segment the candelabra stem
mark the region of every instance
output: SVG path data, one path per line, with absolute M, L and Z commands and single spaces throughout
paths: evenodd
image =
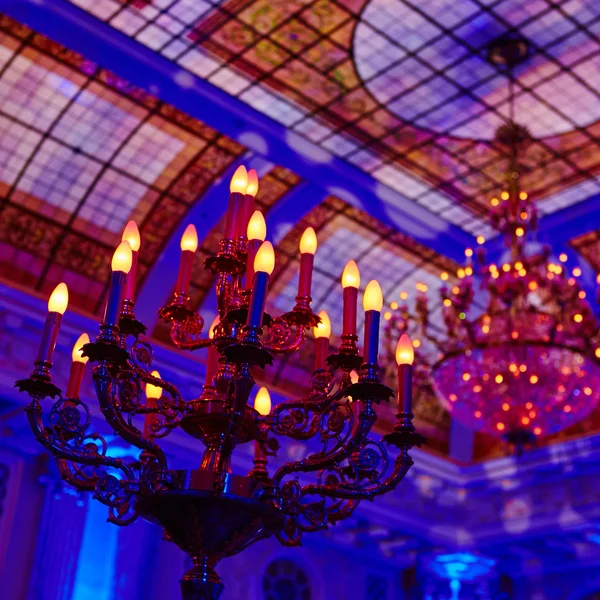
M 192 557 L 194 567 L 186 573 L 180 582 L 180 586 L 183 600 L 219 600 L 224 588 L 223 581 L 214 569 L 214 561 L 212 561 L 206 556 Z
M 225 454 L 223 451 L 223 446 L 222 442 L 218 444 L 209 446 L 205 449 L 200 467 L 202 470 L 206 470 L 218 473 L 231 473 L 231 458 L 230 454 Z
M 265 481 L 268 479 L 267 462 L 267 458 L 262 450 L 258 441 L 258 439 L 255 443 L 254 467 L 250 474 L 252 476 L 258 481 Z

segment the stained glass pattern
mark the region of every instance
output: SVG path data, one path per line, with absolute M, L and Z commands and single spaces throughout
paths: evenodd
M 69 285 L 72 304 L 89 310 L 90 304 L 98 311 L 110 273 L 110 259 L 126 221 L 134 218 L 140 227 L 144 244 L 139 273 L 142 279 L 178 223 L 211 182 L 244 151 L 243 147 L 76 54 L 3 16 L 0 26 L 0 275 L 12 282 L 32 287 L 45 293 L 62 279 Z
M 599 166 L 598 134 L 600 114 L 599 9 L 592 0 L 524 3 L 520 0 L 466 0 L 459 2 L 445 0 L 229 0 L 69 0 L 189 71 L 207 80 L 336 155 L 343 158 L 447 220 L 473 233 L 484 233 L 488 202 L 501 185 L 506 165 L 505 151 L 492 141 L 494 130 L 508 119 L 506 74 L 485 59 L 489 43 L 505 34 L 519 32 L 531 42 L 531 56 L 516 75 L 516 118 L 529 126 L 534 137 L 523 158 L 523 186 L 547 213 L 583 200 L 586 193 L 598 193 L 598 184 L 594 176 Z M 568 188 L 583 184 L 578 193 L 570 194 Z

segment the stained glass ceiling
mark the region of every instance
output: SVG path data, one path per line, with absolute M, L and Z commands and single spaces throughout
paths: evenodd
M 485 60 L 489 43 L 508 33 L 519 32 L 531 42 L 531 56 L 516 74 L 516 116 L 531 129 L 534 139 L 524 155 L 523 185 L 538 202 L 542 212 L 552 212 L 598 193 L 600 95 L 597 83 L 600 78 L 600 5 L 593 0 L 420 0 L 211 0 L 69 0 L 197 76 L 207 80 L 332 153 L 339 156 L 447 220 L 473 233 L 484 232 L 489 200 L 501 185 L 506 162 L 505 151 L 492 141 L 494 131 L 508 116 L 506 74 Z
M 546 213 L 598 194 L 597 161 L 598 100 L 594 86 L 600 67 L 600 46 L 595 37 L 600 9 L 578 1 L 553 2 L 534 0 L 525 6 L 511 0 L 424 1 L 350 2 L 204 2 L 197 0 L 98 0 L 84 8 L 198 76 L 204 78 L 450 221 L 476 233 L 486 218 L 486 202 L 501 179 L 505 157 L 489 136 L 506 112 L 505 79 L 486 63 L 482 54 L 488 39 L 502 33 L 497 23 L 514 23 L 536 46 L 531 62 L 520 71 L 518 109 L 537 138 L 528 148 L 526 181 Z M 133 217 L 140 225 L 144 242 L 140 268 L 141 285 L 181 221 L 215 181 L 247 151 L 242 145 L 64 47 L 0 15 L 0 278 L 46 294 L 60 279 L 69 283 L 72 305 L 98 311 L 108 279 L 110 257 L 126 221 Z M 314 308 L 330 310 L 334 332 L 339 332 L 340 273 L 350 254 L 359 261 L 363 289 L 369 279 L 380 278 L 388 307 L 406 290 L 410 305 L 417 281 L 428 285 L 435 299 L 441 271 L 455 272 L 456 264 L 383 223 L 332 195 L 298 222 L 278 245 L 270 308 L 275 314 L 289 309 L 297 292 L 298 238 L 308 224 L 318 229 L 319 242 L 314 281 Z M 257 202 L 267 213 L 306 182 L 290 169 L 273 164 L 265 172 Z M 195 307 L 201 304 L 211 290 L 211 277 L 200 267 L 222 227 L 217 223 L 200 248 L 192 287 Z M 297 362 L 282 361 L 273 374 L 276 383 L 293 380 L 295 370 L 311 370 L 310 346 Z M 598 270 L 598 234 L 592 231 L 571 243 Z M 452 85 L 462 93 L 461 99 L 446 94 Z M 444 26 L 436 24 L 441 10 L 445 14 Z
M 62 279 L 69 285 L 71 304 L 89 309 L 92 300 L 96 311 L 101 304 L 110 273 L 110 259 L 126 222 L 133 218 L 139 223 L 144 242 L 140 273 L 143 278 L 182 217 L 213 180 L 245 150 L 242 146 L 120 79 L 87 60 L 4 16 L 0 21 L 0 274 L 14 283 L 46 292 Z

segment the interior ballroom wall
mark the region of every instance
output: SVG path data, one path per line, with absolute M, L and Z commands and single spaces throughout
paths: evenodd
M 178 580 L 187 567 L 183 552 L 163 539 L 159 528 L 140 520 L 127 527 L 119 528 L 106 522 L 106 508 L 86 494 L 79 494 L 61 482 L 51 462 L 43 454 L 17 453 L 0 440 L 0 599 L 10 600 L 179 600 Z M 330 532 L 308 535 L 302 548 L 284 548 L 275 540 L 259 542 L 238 556 L 222 561 L 219 571 L 227 584 L 221 600 L 449 600 L 453 597 L 448 586 L 437 586 L 394 560 L 387 560 L 372 548 L 354 544 L 351 548 Z M 486 587 L 490 593 L 473 596 L 466 585 L 457 599 L 524 600 L 597 600 L 600 589 L 600 565 L 597 560 L 573 560 L 566 556 L 563 565 L 557 564 L 552 571 L 531 569 L 526 573 L 515 574 L 508 585 Z M 549 535 L 548 546 L 554 543 Z
M 61 482 L 52 465 L 43 455 L 20 456 L 0 445 L 0 599 L 10 600 L 180 600 L 178 581 L 187 567 L 185 555 L 173 544 L 163 540 L 160 528 L 140 520 L 129 526 L 120 528 L 106 522 L 106 508 L 87 494 L 79 494 Z M 227 584 L 221 600 L 341 600 L 345 599 L 386 600 L 402 599 L 402 572 L 383 560 L 357 551 L 346 551 L 327 538 L 327 534 L 316 534 L 300 548 L 285 548 L 275 540 L 261 541 L 239 555 L 223 561 L 218 569 Z M 284 590 L 284 596 L 274 595 L 274 590 Z

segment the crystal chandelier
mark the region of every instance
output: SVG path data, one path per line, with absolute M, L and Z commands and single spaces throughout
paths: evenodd
M 491 221 L 503 236 L 504 252 L 498 264 L 487 262 L 482 245 L 486 240 L 479 235 L 477 251 L 466 249 L 466 265 L 458 270 L 456 283 L 450 286 L 448 273 L 441 273 L 442 324 L 432 325 L 426 285 L 418 284 L 414 312 L 406 304 L 399 306 L 388 322 L 385 335 L 391 336 L 406 331 L 415 332 L 416 360 L 421 383 L 432 386 L 438 398 L 456 419 L 472 429 L 501 437 L 515 445 L 518 451 L 538 437 L 554 433 L 582 419 L 592 411 L 600 399 L 600 349 L 599 324 L 578 281 L 581 271 L 577 266 L 568 274 L 565 254 L 553 261 L 550 248 L 536 243 L 537 210 L 525 190 L 521 189 L 519 151 L 530 141 L 527 129 L 513 121 L 513 98 L 511 77 L 510 120 L 496 131 L 496 142 L 505 148 L 509 157 L 505 186 L 498 197 L 491 198 Z M 490 52 L 491 59 L 511 68 L 526 56 L 527 45 L 521 40 L 505 40 Z
M 62 478 L 80 490 L 87 490 L 108 507 L 110 522 L 125 526 L 140 516 L 163 527 L 166 536 L 190 556 L 194 566 L 180 581 L 185 600 L 217 599 L 224 586 L 214 569 L 217 562 L 258 540 L 274 535 L 285 545 L 299 544 L 302 533 L 321 530 L 351 515 L 361 500 L 372 499 L 395 488 L 413 463 L 407 451 L 424 440 L 413 430 L 411 409 L 412 345 L 406 334 L 398 341 L 398 414 L 394 430 L 379 440 L 370 433 L 378 419 L 373 405 L 388 401 L 395 393 L 379 381 L 378 355 L 380 314 L 383 300 L 378 282 L 370 281 L 364 292 L 365 325 L 363 353 L 357 349 L 357 305 L 360 274 L 355 262 L 350 260 L 343 273 L 343 329 L 339 351 L 329 355 L 330 322 L 324 310 L 316 316 L 311 309 L 311 278 L 317 240 L 313 228 L 306 229 L 300 243 L 300 275 L 295 307 L 280 317 L 272 317 L 263 311 L 275 257 L 261 212 L 254 210 L 254 198 L 259 188 L 255 171 L 240 167 L 233 176 L 223 239 L 216 254 L 206 260 L 206 267 L 215 273 L 218 315 L 205 336 L 203 318 L 188 307 L 190 282 L 198 238 L 193 224 L 187 227 L 181 241 L 181 256 L 173 300 L 158 313 L 170 326 L 170 337 L 177 348 L 190 351 L 208 349 L 206 380 L 200 398 L 183 399 L 177 388 L 152 369 L 152 346 L 143 338 L 146 328 L 134 316 L 137 255 L 142 241 L 135 223 L 129 222 L 112 260 L 112 279 L 99 335 L 91 342 L 85 333 L 74 346 L 70 376 L 65 395 L 51 380 L 52 359 L 62 316 L 68 305 L 68 289 L 61 282 L 50 297 L 42 341 L 30 377 L 15 384 L 32 398 L 25 411 L 36 439 L 55 456 Z M 286 400 L 271 409 L 270 393 L 262 387 L 250 405 L 255 370 L 271 364 L 275 355 L 298 350 L 314 327 L 315 367 L 306 397 Z M 120 438 L 140 451 L 136 460 L 112 457 L 106 438 L 90 430 L 94 410 L 78 396 L 86 362 L 93 363 L 92 376 L 100 413 Z M 158 442 L 177 429 L 198 441 L 198 469 L 186 471 L 169 469 L 168 458 Z M 232 469 L 232 455 L 238 446 L 254 443 L 254 468 L 247 474 Z M 305 458 L 286 462 L 278 453 L 281 441 L 306 444 Z M 46 412 L 42 407 L 49 398 L 56 399 Z M 351 374 L 355 369 L 361 374 L 353 384 Z M 275 465 L 270 473 L 268 459 Z

